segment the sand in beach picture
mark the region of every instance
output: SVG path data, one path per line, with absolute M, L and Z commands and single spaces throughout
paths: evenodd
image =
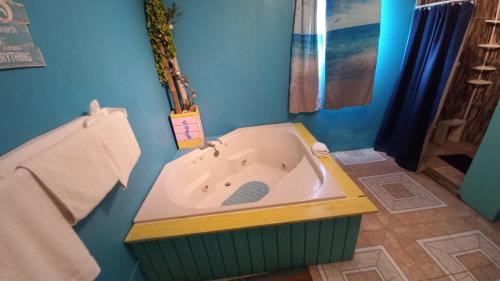
M 311 112 L 320 109 L 322 104 L 322 95 L 315 94 L 324 92 L 324 70 L 325 69 L 318 69 L 319 51 L 319 47 L 322 43 L 322 36 L 316 34 L 308 35 L 294 34 L 292 41 L 292 52 L 291 79 L 290 90 L 295 92 L 306 93 L 303 95 L 290 95 L 290 104 L 301 110 L 291 110 L 291 112 Z
M 377 56 L 378 42 L 380 31 L 380 0 L 327 0 L 327 17 L 326 22 L 327 26 L 326 43 L 326 78 L 325 109 L 336 109 L 351 106 L 359 106 L 369 104 L 372 98 L 373 85 Z

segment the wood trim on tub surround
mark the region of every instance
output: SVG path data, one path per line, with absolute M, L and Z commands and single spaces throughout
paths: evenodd
M 169 238 L 130 244 L 131 248 L 135 255 L 140 261 L 140 265 L 149 281 L 219 280 L 223 278 L 242 280 L 234 276 L 242 276 L 267 272 L 285 271 L 294 268 L 303 268 L 307 266 L 349 260 L 353 258 L 361 222 L 361 215 L 358 216 L 285 224 L 240 230 L 235 230 L 215 233 L 191 235 L 187 237 Z
M 376 212 L 377 208 L 335 161 L 332 156 L 319 159 L 327 170 L 338 182 L 347 198 L 326 200 L 263 208 L 229 212 L 181 218 L 177 218 L 138 223 L 134 223 L 125 240 L 126 243 L 131 243 L 157 239 L 185 236 L 189 235 L 224 231 L 283 224 L 294 222 L 301 222 L 352 216 Z M 295 123 L 294 125 L 300 135 L 307 144 L 312 145 L 316 140 L 312 134 L 308 131 L 302 123 Z

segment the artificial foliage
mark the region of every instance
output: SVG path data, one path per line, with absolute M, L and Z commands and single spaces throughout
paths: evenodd
M 155 59 L 156 65 L 156 69 L 158 73 L 160 81 L 164 85 L 169 83 L 167 82 L 166 75 L 169 70 L 168 63 L 169 59 L 175 58 L 176 54 L 176 48 L 173 39 L 173 25 L 176 16 L 180 15 L 178 7 L 175 3 L 165 8 L 161 0 L 145 0 L 145 6 L 147 29 Z

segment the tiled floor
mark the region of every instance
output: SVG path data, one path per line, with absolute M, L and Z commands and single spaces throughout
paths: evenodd
M 342 281 L 343 280 L 355 281 L 368 280 L 377 280 L 381 281 L 385 280 L 402 281 L 407 281 L 407 278 L 398 266 L 389 255 L 384 247 L 379 245 L 377 246 L 362 248 L 358 248 L 352 261 L 341 262 L 317 266 L 322 280 Z
M 492 223 L 483 218 L 452 194 L 424 174 L 409 172 L 399 167 L 392 158 L 382 154 L 386 160 L 376 162 L 353 165 L 344 165 L 339 162 L 343 168 L 379 209 L 378 213 L 364 215 L 357 245 L 358 249 L 377 246 L 382 246 L 408 280 L 431 280 L 435 281 L 452 280 L 500 280 L 495 274 L 500 267 L 500 263 L 496 262 L 500 257 L 500 253 L 494 251 L 500 243 L 500 222 Z M 452 252 L 457 254 L 457 264 L 461 266 L 461 272 L 476 279 L 467 279 L 461 275 L 453 276 L 457 271 L 448 270 L 441 254 L 431 256 L 426 246 L 433 242 L 444 246 L 446 239 L 458 239 L 462 252 Z M 407 201 L 415 200 L 412 194 L 419 195 L 439 205 L 429 209 L 423 205 L 417 209 L 418 202 L 413 210 L 407 209 L 403 212 L 399 212 L 384 205 L 388 202 Z M 358 275 L 341 279 L 321 278 L 325 281 L 340 280 L 359 280 Z M 479 251 L 481 244 L 489 250 Z M 333 266 L 324 266 L 325 272 Z M 314 281 L 320 281 L 313 272 Z M 460 253 L 473 255 L 460 256 Z M 365 276 L 367 281 L 372 277 Z M 312 272 L 316 271 L 316 268 L 311 268 Z
M 364 215 L 357 244 L 357 251 L 352 261 L 310 267 L 310 273 L 314 281 L 393 280 L 429 280 L 436 281 L 453 280 L 458 281 L 473 280 L 477 281 L 490 280 L 500 280 L 500 222 L 492 223 L 483 218 L 452 194 L 423 173 L 408 172 L 397 166 L 393 159 L 383 154 L 385 159 L 367 163 L 346 165 L 339 163 L 379 209 L 377 213 Z M 419 199 L 415 204 L 390 205 L 394 202 L 410 202 Z M 355 152 L 346 155 L 356 155 Z
M 477 280 L 479 281 L 500 280 L 500 249 L 490 240 L 479 231 L 468 231 L 468 232 L 446 235 L 418 240 L 418 242 L 442 269 L 447 274 L 455 280 Z
M 443 207 L 447 205 L 437 198 L 414 180 L 404 172 L 400 172 L 398 173 L 387 174 L 365 177 L 359 177 L 358 179 L 366 189 L 373 194 L 378 200 L 391 214 L 416 211 L 420 210 Z

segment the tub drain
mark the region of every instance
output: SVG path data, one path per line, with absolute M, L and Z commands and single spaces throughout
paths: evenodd
M 267 184 L 263 182 L 257 181 L 253 181 L 244 184 L 240 187 L 222 203 L 222 206 L 241 204 L 246 203 L 250 203 L 259 201 L 266 196 L 269 192 L 269 188 Z

